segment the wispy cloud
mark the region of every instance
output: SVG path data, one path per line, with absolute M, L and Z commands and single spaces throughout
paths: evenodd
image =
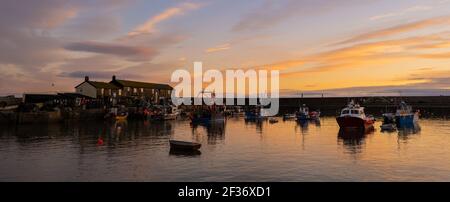
M 432 6 L 428 6 L 419 5 L 411 7 L 398 11 L 394 12 L 386 13 L 379 15 L 374 16 L 369 19 L 372 20 L 374 21 L 389 18 L 403 16 L 412 13 L 421 11 L 425 11 L 433 9 L 433 7 Z
M 410 23 L 406 24 L 403 24 L 391 27 L 385 29 L 377 30 L 359 35 L 356 36 L 346 40 L 336 43 L 339 45 L 358 42 L 374 39 L 386 37 L 411 31 L 413 31 L 433 26 L 444 25 L 450 25 L 450 16 L 444 16 L 440 17 L 436 17 Z
M 159 53 L 155 49 L 147 47 L 135 46 L 124 45 L 118 44 L 105 43 L 101 42 L 88 41 L 86 42 L 79 42 L 71 43 L 65 46 L 65 49 L 73 51 L 77 51 L 95 53 L 106 54 L 125 57 L 131 60 L 149 60 Z
M 155 29 L 155 26 L 160 23 L 164 21 L 168 20 L 172 18 L 186 13 L 186 12 L 200 8 L 203 5 L 196 3 L 183 3 L 173 7 L 171 7 L 154 16 L 149 19 L 144 23 L 136 27 L 135 29 L 128 33 L 128 36 L 131 37 L 137 36 L 139 35 L 152 33 Z
M 207 53 L 211 53 L 216 52 L 223 51 L 227 50 L 231 48 L 231 45 L 228 43 L 220 45 L 213 47 L 209 48 L 204 51 Z
M 295 16 L 300 15 L 311 17 L 313 15 L 320 13 L 324 13 L 331 10 L 341 7 L 345 6 L 354 5 L 366 2 L 371 0 L 351 0 L 341 1 L 319 0 L 312 1 L 308 0 L 279 0 L 277 1 L 265 0 L 262 5 L 253 10 L 246 14 L 232 27 L 232 31 L 238 32 L 243 31 L 252 31 L 264 29 L 277 25 Z
M 358 68 L 366 68 L 376 66 L 383 66 L 394 63 L 400 63 L 415 59 L 448 59 L 450 56 L 448 53 L 441 53 L 437 52 L 426 54 L 421 53 L 422 48 L 418 47 L 424 44 L 433 44 L 438 42 L 447 41 L 448 32 L 447 32 L 405 38 L 401 39 L 387 40 L 357 44 L 347 47 L 339 48 L 310 55 L 304 56 L 298 58 L 262 66 L 270 67 L 272 69 L 280 69 L 283 76 L 295 76 L 322 73 Z

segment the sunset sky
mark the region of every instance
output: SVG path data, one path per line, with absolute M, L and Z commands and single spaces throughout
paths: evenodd
M 94 80 L 109 81 L 113 74 L 122 79 L 169 83 L 172 71 L 182 68 L 192 70 L 194 61 L 202 61 L 204 68 L 213 69 L 240 68 L 258 68 L 279 69 L 281 74 L 280 83 L 282 96 L 295 96 L 302 92 L 306 95 L 312 96 L 324 93 L 329 96 L 388 95 L 450 95 L 450 0 L 279 0 L 275 1 L 263 0 L 236 1 L 232 0 L 191 1 L 173 0 L 99 0 L 95 1 L 81 0 L 0 0 L 0 95 L 14 94 L 19 95 L 25 92 L 38 92 L 71 91 L 88 75 Z

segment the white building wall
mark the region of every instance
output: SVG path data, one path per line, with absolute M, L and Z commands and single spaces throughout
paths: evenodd
M 85 82 L 83 83 L 77 87 L 76 88 L 76 92 L 80 94 L 94 98 L 97 98 L 97 92 L 96 88 L 87 82 Z

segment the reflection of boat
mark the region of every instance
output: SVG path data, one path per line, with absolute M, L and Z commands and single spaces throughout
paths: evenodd
M 417 125 L 419 118 L 419 113 L 417 112 L 412 112 L 412 107 L 408 105 L 404 102 L 401 102 L 399 107 L 396 112 L 395 117 L 395 119 L 397 127 L 401 128 L 406 127 L 412 127 L 415 125 Z
M 171 149 L 178 150 L 196 150 L 200 149 L 201 145 L 200 143 L 191 142 L 181 141 L 173 140 L 169 140 L 170 145 Z
M 386 113 L 382 115 L 383 117 L 383 122 L 381 126 L 380 125 L 381 130 L 386 131 L 392 131 L 396 130 L 395 121 L 395 115 L 391 113 Z
M 262 105 L 258 105 L 251 109 L 245 112 L 245 120 L 250 121 L 256 121 L 265 119 L 268 117 L 265 114 L 265 110 L 263 106 Z
M 341 128 L 338 133 L 338 140 L 342 142 L 349 152 L 354 153 L 359 153 L 361 152 L 363 148 L 361 147 L 364 143 L 364 141 L 366 137 L 369 132 L 365 131 L 361 129 L 357 130 L 346 130 Z
M 115 117 L 116 121 L 123 121 L 127 120 L 128 115 L 129 114 L 125 112 L 123 113 L 117 114 Z
M 341 112 L 340 116 L 336 118 L 337 121 L 340 127 L 340 128 L 349 129 L 362 129 L 366 130 L 373 129 L 373 125 L 375 121 L 375 119 L 371 116 L 366 116 L 364 111 L 364 107 L 360 107 L 358 104 L 354 104 L 352 100 Z
M 237 116 L 239 117 L 241 116 L 245 116 L 245 112 L 242 107 L 243 106 L 227 106 L 225 112 L 224 111 L 225 115 Z
M 201 155 L 201 151 L 197 150 L 184 150 L 174 149 L 170 149 L 169 153 L 170 155 L 181 156 L 196 156 Z
M 279 122 L 277 118 L 273 117 L 272 117 L 270 118 L 269 119 L 269 123 L 278 123 Z
M 284 114 L 283 117 L 284 120 L 291 119 L 295 119 L 296 117 L 296 115 L 295 114 L 291 114 L 287 113 L 289 114 Z

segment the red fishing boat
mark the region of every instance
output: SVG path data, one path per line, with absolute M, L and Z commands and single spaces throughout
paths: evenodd
M 359 129 L 368 130 L 373 129 L 373 124 L 375 123 L 375 119 L 371 116 L 366 116 L 364 111 L 364 107 L 362 107 L 358 104 L 354 104 L 354 103 L 355 102 L 351 101 L 346 108 L 342 109 L 340 116 L 336 118 L 337 121 L 340 127 L 340 128 L 347 129 Z

